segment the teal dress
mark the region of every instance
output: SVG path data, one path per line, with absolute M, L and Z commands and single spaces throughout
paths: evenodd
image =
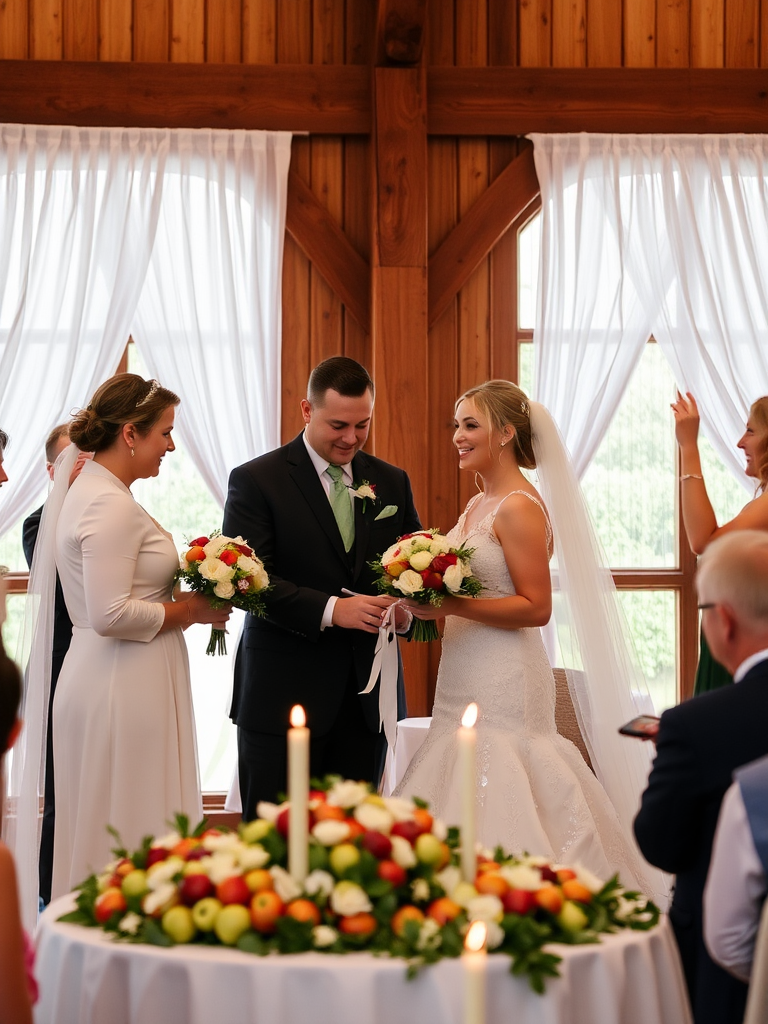
M 733 678 L 723 666 L 713 658 L 702 630 L 700 637 L 700 656 L 695 678 L 694 689 L 694 696 L 698 696 L 704 693 L 712 691 L 733 683 Z

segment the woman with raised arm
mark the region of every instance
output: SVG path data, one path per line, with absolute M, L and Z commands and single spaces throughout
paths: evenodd
M 768 429 L 768 397 L 758 398 L 751 407 L 744 433 L 736 446 L 745 453 L 745 475 L 756 480 L 756 495 L 733 519 L 719 526 L 704 481 L 698 445 L 700 418 L 694 397 L 689 392 L 685 397 L 678 392 L 676 401 L 672 405 L 675 422 L 675 432 L 681 455 L 681 481 L 683 524 L 689 544 L 695 554 L 700 555 L 712 540 L 724 533 L 741 529 L 755 529 L 768 530 Z M 732 683 L 732 678 L 725 668 L 713 659 L 702 632 L 700 640 L 700 655 L 694 687 L 694 696 Z

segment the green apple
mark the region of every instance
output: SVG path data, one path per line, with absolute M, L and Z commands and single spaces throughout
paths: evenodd
M 123 894 L 126 898 L 143 896 L 147 891 L 147 875 L 145 871 L 140 869 L 135 869 L 127 874 L 123 879 L 121 887 Z
M 576 933 L 583 930 L 588 924 L 588 918 L 582 908 L 572 901 L 566 900 L 557 916 L 558 922 L 563 929 L 570 933 Z
M 181 944 L 190 942 L 194 937 L 197 931 L 191 910 L 187 907 L 182 905 L 178 905 L 169 909 L 163 914 L 161 922 L 163 930 L 177 943 Z
M 251 927 L 251 917 L 248 909 L 241 904 L 230 904 L 221 908 L 215 920 L 214 931 L 221 942 L 231 946 L 235 945 L 243 933 Z
M 360 852 L 356 846 L 350 843 L 342 843 L 330 849 L 329 860 L 332 871 L 338 876 L 341 876 L 347 869 L 356 865 L 360 860 Z
M 437 864 L 443 860 L 443 845 L 437 837 L 430 833 L 423 833 L 417 837 L 414 847 L 415 856 L 419 862 L 428 865 L 432 865 Z
M 223 906 L 221 902 L 215 897 L 205 897 L 196 903 L 192 908 L 192 918 L 196 927 L 201 931 L 208 932 L 213 931 L 216 919 Z
M 262 819 L 257 819 L 242 825 L 240 829 L 240 835 L 243 841 L 248 844 L 260 843 L 268 833 L 275 828 L 272 823 Z
M 466 907 L 470 900 L 478 896 L 478 892 L 474 885 L 465 881 L 461 881 L 456 886 L 454 890 L 449 894 L 451 899 L 461 906 Z

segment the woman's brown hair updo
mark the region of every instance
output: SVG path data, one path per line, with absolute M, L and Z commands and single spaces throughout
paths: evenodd
M 517 463 L 522 468 L 532 470 L 536 465 L 532 442 L 529 402 L 524 392 L 516 385 L 509 381 L 497 379 L 487 381 L 466 391 L 456 402 L 456 407 L 461 401 L 471 398 L 488 419 L 491 426 L 501 433 L 508 424 L 515 430 L 512 446 Z
M 69 426 L 69 438 L 81 451 L 98 453 L 111 447 L 118 437 L 123 426 L 128 423 L 133 424 L 140 435 L 146 435 L 169 406 L 177 406 L 181 400 L 176 394 L 152 380 L 148 381 L 137 375 L 129 373 L 123 373 L 114 376 L 101 385 L 94 394 L 88 406 L 75 415 Z

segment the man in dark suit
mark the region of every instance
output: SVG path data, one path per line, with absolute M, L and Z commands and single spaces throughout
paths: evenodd
M 286 734 L 291 706 L 303 705 L 311 733 L 310 768 L 315 776 L 330 772 L 375 782 L 383 764 L 383 734 L 379 734 L 378 685 L 370 694 L 359 696 L 369 679 L 381 617 L 393 599 L 375 595 L 374 575 L 368 564 L 402 535 L 421 528 L 406 472 L 361 451 L 369 433 L 374 397 L 373 383 L 364 367 L 347 357 L 334 357 L 319 364 L 311 373 L 306 398 L 300 402 L 306 429 L 290 443 L 235 469 L 231 474 L 223 527 L 224 535 L 244 537 L 264 562 L 272 587 L 267 596 L 267 618 L 248 616 L 237 653 L 231 716 L 238 727 L 239 776 L 244 818 L 253 818 L 258 800 L 274 800 L 286 787 Z M 354 496 L 364 483 L 375 487 L 375 498 Z
M 768 753 L 768 534 L 762 531 L 736 531 L 720 536 L 709 545 L 699 562 L 697 585 L 704 632 L 713 656 L 733 674 L 735 685 L 705 694 L 663 713 L 657 737 L 657 754 L 634 826 L 639 846 L 650 863 L 677 876 L 670 917 L 678 943 L 693 1008 L 695 1024 L 736 1024 L 743 1019 L 747 987 L 711 960 L 703 941 L 702 899 L 721 802 L 737 768 Z

